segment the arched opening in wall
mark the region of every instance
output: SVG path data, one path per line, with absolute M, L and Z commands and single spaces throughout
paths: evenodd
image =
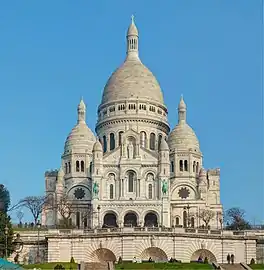
M 188 161 L 186 160 L 184 160 L 184 171 L 188 171 Z
M 128 213 L 127 213 L 124 218 L 124 226 L 127 227 L 137 227 L 137 217 L 135 213 L 130 213 L 132 212 Z
M 119 147 L 122 143 L 122 137 L 124 132 L 122 131 L 121 130 L 118 134 L 118 141 Z
M 196 165 L 196 173 L 200 172 L 199 171 L 199 162 L 197 162 Z
M 154 213 L 149 213 L 145 216 L 144 221 L 144 227 L 158 227 L 158 219 L 156 214 Z
M 187 225 L 187 212 L 185 211 L 183 211 L 183 227 L 185 227 L 186 229 Z
M 196 163 L 197 162 L 193 161 L 193 172 L 196 172 Z
M 76 227 L 79 228 L 80 228 L 80 212 L 76 212 Z
M 76 172 L 79 172 L 80 170 L 80 165 L 79 161 L 76 161 Z
M 65 163 L 65 168 L 64 169 L 66 175 L 68 172 L 68 165 L 69 164 Z
M 175 225 L 178 226 L 180 225 L 180 221 L 179 217 L 176 217 L 175 220 Z
M 143 130 L 140 134 L 140 143 L 141 147 L 146 148 L 147 146 L 147 137 L 145 132 Z
M 190 261 L 198 261 L 198 259 L 201 259 L 203 262 L 207 256 L 207 258 L 209 263 L 216 262 L 217 262 L 215 255 L 210 251 L 206 249 L 200 249 L 196 251 L 192 254 L 192 255 L 190 259 Z
M 110 184 L 110 188 L 109 186 L 110 190 L 109 191 L 110 195 L 110 199 L 114 199 L 114 188 L 113 184 Z
M 101 227 L 106 228 L 111 228 L 118 227 L 117 223 L 117 219 L 115 214 L 113 213 L 107 213 L 104 217 L 103 222 L 103 226 Z
M 114 133 L 110 133 L 110 150 L 114 150 L 115 148 L 115 137 Z
M 151 133 L 150 136 L 150 150 L 155 150 L 156 135 L 153 133 Z
M 84 165 L 84 161 L 81 161 L 81 172 L 84 172 L 85 170 L 84 166 L 85 167 Z
M 151 199 L 153 198 L 153 193 L 152 195 L 153 191 L 152 193 L 153 189 L 152 184 L 149 184 L 148 187 L 148 198 Z
M 183 160 L 180 160 L 179 163 L 179 167 L 180 171 L 183 171 Z
M 71 162 L 68 162 L 68 173 L 71 173 Z
M 158 149 L 160 149 L 161 139 L 162 141 L 162 135 L 160 134 L 158 138 Z
M 157 247 L 150 247 L 146 249 L 141 253 L 140 257 L 143 262 L 143 260 L 145 261 L 149 260 L 150 257 L 154 262 L 168 262 L 168 258 L 165 252 L 161 249 Z
M 92 174 L 92 162 L 90 162 L 89 169 L 90 174 Z
M 89 261 L 96 262 L 116 262 L 116 257 L 114 253 L 110 250 L 105 248 L 100 248 L 92 252 L 90 259 L 89 257 Z M 101 241 L 100 244 L 102 245 Z
M 171 166 L 170 166 L 172 174 L 174 171 L 174 163 L 175 162 L 171 161 Z
M 127 172 L 128 184 L 128 192 L 134 192 L 134 183 L 136 180 L 136 176 L 135 172 L 130 170 L 130 171 Z
M 103 136 L 103 152 L 105 153 L 107 150 L 107 140 L 106 136 Z
M 191 227 L 194 228 L 195 226 L 195 221 L 194 217 L 191 217 Z

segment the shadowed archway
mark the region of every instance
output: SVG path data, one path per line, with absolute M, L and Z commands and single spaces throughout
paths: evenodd
M 118 227 L 117 223 L 117 219 L 115 214 L 113 213 L 109 213 L 105 214 L 103 221 L 103 226 L 101 227 L 106 228 L 111 228 Z
M 135 213 L 131 212 L 127 213 L 124 217 L 124 226 L 127 227 L 136 227 L 137 225 L 137 217 Z
M 158 227 L 158 219 L 156 214 L 154 213 L 150 213 L 146 214 L 146 215 L 144 219 L 144 227 Z
M 110 250 L 105 248 L 100 248 L 92 252 L 91 257 L 92 262 L 107 262 L 111 261 L 114 262 L 116 261 L 116 257 L 114 253 Z
M 140 258 L 145 261 L 149 260 L 150 257 L 154 262 L 167 262 L 168 260 L 168 258 L 165 252 L 161 249 L 157 247 L 150 247 L 146 249 L 141 253 Z
M 210 251 L 206 249 L 200 249 L 196 251 L 192 254 L 190 261 L 198 261 L 199 257 L 200 258 L 204 261 L 204 260 L 207 256 L 208 262 L 217 262 L 215 255 Z

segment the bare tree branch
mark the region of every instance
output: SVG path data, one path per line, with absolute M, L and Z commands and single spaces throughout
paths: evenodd
M 214 211 L 207 209 L 203 209 L 205 210 L 201 210 L 199 214 L 199 218 L 203 220 L 202 221 L 206 224 L 205 225 L 207 228 L 210 222 L 214 217 L 215 216 L 215 212 L 212 212 Z

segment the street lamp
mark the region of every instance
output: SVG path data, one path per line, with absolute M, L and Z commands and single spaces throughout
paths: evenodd
M 5 236 L 5 258 L 9 257 L 8 256 L 8 237 L 9 229 L 7 225 L 5 227 L 5 232 L 4 230 Z
M 221 238 L 222 252 L 222 263 L 224 263 L 224 253 L 223 238 L 223 217 L 220 217 L 219 219 L 221 230 Z
M 100 210 L 101 208 L 99 204 L 97 208 L 98 212 L 98 226 L 100 229 Z
M 39 221 L 38 221 L 36 225 L 37 227 L 38 236 L 36 237 L 38 237 L 37 240 L 37 262 L 39 262 L 40 256 L 40 250 L 39 241 L 40 231 L 41 225 Z

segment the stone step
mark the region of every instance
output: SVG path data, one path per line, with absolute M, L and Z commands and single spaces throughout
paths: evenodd
M 243 266 L 240 264 L 220 264 L 220 265 L 222 268 L 222 270 L 245 270 Z

